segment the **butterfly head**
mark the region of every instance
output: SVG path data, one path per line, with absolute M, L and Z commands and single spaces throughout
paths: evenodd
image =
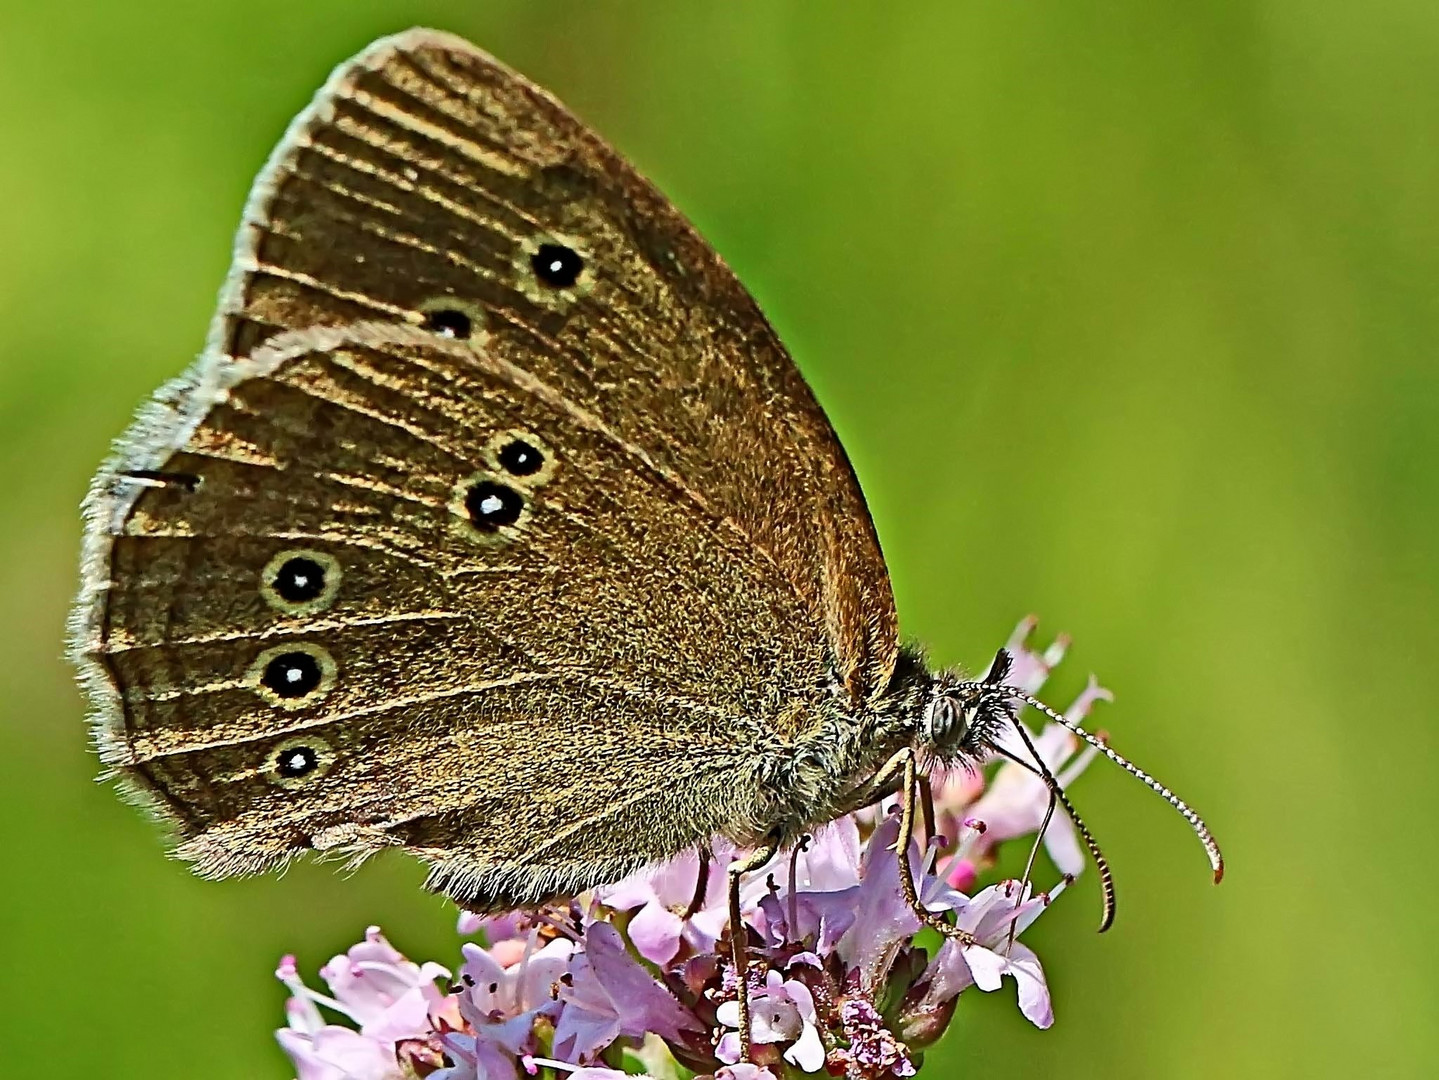
M 986 676 L 976 680 L 965 679 L 954 673 L 943 673 L 935 678 L 924 715 L 920 734 L 922 747 L 945 765 L 959 764 L 976 766 L 985 760 L 999 740 L 1001 732 L 1015 724 L 1015 689 L 1003 683 L 1012 665 L 1010 654 L 1001 649 Z
M 1001 648 L 985 676 L 972 681 L 949 672 L 933 677 L 916 747 L 944 766 L 960 765 L 975 768 L 995 754 L 1035 775 L 1051 793 L 1051 811 L 1057 803 L 1068 814 L 1098 867 L 1104 898 L 1101 931 L 1112 923 L 1114 908 L 1112 876 L 1105 858 L 1024 725 L 1018 719 L 1018 709 L 1028 704 L 1144 783 L 1184 817 L 1205 848 L 1216 884 L 1224 874 L 1224 862 L 1218 845 L 1200 816 L 1166 787 L 1111 748 L 1103 737 L 1088 733 L 1073 720 L 1015 686 L 1004 683 L 1014 665 L 1011 655 Z M 1004 732 L 1013 732 L 1014 740 L 1001 740 Z

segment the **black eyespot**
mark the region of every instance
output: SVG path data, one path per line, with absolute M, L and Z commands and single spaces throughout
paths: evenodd
M 544 458 L 542 453 L 532 445 L 522 439 L 516 439 L 504 445 L 497 454 L 498 463 L 513 476 L 529 476 L 538 472 L 544 466 Z
M 275 771 L 278 776 L 287 779 L 299 778 L 313 772 L 318 768 L 320 761 L 319 754 L 312 747 L 300 745 L 301 746 L 289 746 L 281 750 L 276 758 Z
M 466 510 L 474 526 L 482 531 L 493 532 L 503 526 L 513 525 L 520 517 L 524 504 L 523 497 L 511 488 L 488 480 L 483 480 L 474 484 L 466 494 L 464 502 Z
M 584 267 L 583 259 L 573 250 L 563 245 L 552 243 L 544 243 L 539 246 L 537 250 L 531 257 L 531 267 L 537 279 L 545 284 L 555 288 L 568 288 L 576 283 Z
M 317 659 L 308 652 L 295 651 L 277 655 L 266 664 L 260 682 L 278 697 L 285 699 L 300 698 L 313 692 L 322 682 L 322 669 Z
M 468 339 L 473 331 L 473 324 L 470 317 L 460 310 L 445 308 L 428 311 L 422 325 L 426 329 L 443 337 L 460 340 Z
M 288 559 L 274 572 L 273 589 L 285 601 L 294 604 L 306 603 L 322 595 L 325 589 L 325 569 L 315 560 L 302 556 L 295 556 Z

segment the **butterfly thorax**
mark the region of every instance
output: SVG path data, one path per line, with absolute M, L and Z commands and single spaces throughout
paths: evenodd
M 753 823 L 745 823 L 730 837 L 740 843 L 756 843 L 768 837 L 784 846 L 838 817 L 883 798 L 894 787 L 879 776 L 896 753 L 910 746 L 924 752 L 926 721 L 939 682 L 930 674 L 917 650 L 903 649 L 894 676 L 885 692 L 859 710 L 845 705 L 838 694 L 825 708 L 821 720 L 792 743 L 758 759 L 754 767 L 762 804 Z

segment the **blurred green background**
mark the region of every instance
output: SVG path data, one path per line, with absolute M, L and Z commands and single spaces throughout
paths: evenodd
M 788 341 L 855 458 L 885 545 L 906 633 L 929 642 L 940 661 L 980 663 L 1027 610 L 1078 642 L 1054 695 L 1062 703 L 1096 669 L 1119 698 L 1100 718 L 1121 748 L 1199 805 L 1226 845 L 1231 877 L 1216 891 L 1182 822 L 1118 771 L 1096 765 L 1075 793 L 1120 874 L 1120 920 L 1102 939 L 1092 874 L 1031 933 L 1056 990 L 1057 1026 L 1033 1031 L 1004 992 L 971 996 L 927 1075 L 1110 1077 L 1428 1075 L 1438 1052 L 1433 931 L 1439 469 L 1439 5 L 1413 0 L 1276 0 L 874 4 L 308 0 L 0 3 L 0 591 L 0 853 L 2 1071 L 6 1076 L 289 1077 L 269 1032 L 283 1018 L 274 960 L 293 949 L 308 972 L 377 921 L 413 956 L 455 958 L 450 909 L 417 889 L 417 866 L 386 861 L 350 879 L 307 865 L 283 878 L 209 885 L 164 858 L 152 827 L 97 784 L 61 643 L 79 535 L 76 507 L 91 472 L 137 402 L 199 349 L 247 185 L 271 145 L 333 65 L 376 35 L 422 22 L 464 33 L 558 93 L 659 182 L 737 269 Z

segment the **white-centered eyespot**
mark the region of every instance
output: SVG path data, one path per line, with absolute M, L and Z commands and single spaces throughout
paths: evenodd
M 337 598 L 342 576 L 340 564 L 335 557 L 326 552 L 309 549 L 285 549 L 273 556 L 262 570 L 260 587 L 262 596 L 271 607 L 289 616 L 311 615 L 329 608 Z
M 475 474 L 454 487 L 449 508 L 456 519 L 456 525 L 469 539 L 491 544 L 507 543 L 519 537 L 529 514 L 529 504 L 526 495 L 506 477 L 485 472 Z
M 556 310 L 563 310 L 593 289 L 596 280 L 591 257 L 587 247 L 575 238 L 553 234 L 545 234 L 526 238 L 519 245 L 513 262 L 519 289 L 526 298 L 541 306 Z
M 554 475 L 558 462 L 554 453 L 542 439 L 530 432 L 518 429 L 510 429 L 496 434 L 488 443 L 483 453 L 485 462 L 496 471 L 524 487 L 533 488 L 545 483 Z
M 334 763 L 335 757 L 333 750 L 325 740 L 313 734 L 302 734 L 284 740 L 271 750 L 264 766 L 264 773 L 267 779 L 281 787 L 291 788 L 300 787 L 324 775 Z
M 477 347 L 483 344 L 487 337 L 488 319 L 483 306 L 454 296 L 440 296 L 423 302 L 419 307 L 421 327 L 443 338 L 456 341 L 465 341 Z
M 297 709 L 313 704 L 330 692 L 336 682 L 337 666 L 331 654 L 324 648 L 311 642 L 292 642 L 266 649 L 253 662 L 246 677 L 246 683 L 270 704 L 286 709 Z

